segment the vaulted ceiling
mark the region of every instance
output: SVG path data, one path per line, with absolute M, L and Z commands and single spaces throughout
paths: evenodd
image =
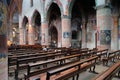
M 7 0 L 8 8 L 8 17 L 11 18 L 12 18 L 12 17 L 14 13 L 14 12 L 18 11 L 16 12 L 21 13 L 22 9 L 22 1 L 24 0 Z

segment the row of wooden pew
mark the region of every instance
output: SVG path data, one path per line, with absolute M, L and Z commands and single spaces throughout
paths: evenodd
M 113 60 L 115 63 L 118 58 L 119 60 L 119 50 L 108 53 L 108 49 L 100 50 L 95 49 L 97 48 L 91 49 L 89 50 L 88 48 L 82 49 L 78 49 L 80 48 L 73 49 L 59 48 L 59 50 L 55 51 L 47 52 L 38 50 L 29 52 L 29 50 L 24 53 L 24 55 L 20 53 L 22 53 L 22 51 L 15 51 L 17 52 L 16 55 L 9 56 L 9 66 L 17 65 L 16 66 L 14 70 L 15 70 L 15 80 L 18 80 L 19 78 L 19 71 L 20 71 L 24 69 L 28 70 L 24 73 L 24 79 L 28 80 L 29 79 L 34 76 L 41 74 L 46 73 L 46 80 L 53 80 L 52 76 L 57 74 L 61 74 L 61 75 L 53 79 L 58 80 L 65 80 L 71 77 L 77 76 L 76 80 L 78 80 L 79 76 L 80 75 L 78 74 L 87 69 L 90 69 L 90 73 L 91 72 L 95 73 L 95 65 L 100 62 L 101 62 L 106 66 L 110 60 Z M 71 69 L 73 69 L 74 70 L 63 75 L 62 74 L 63 72 Z M 34 68 L 37 68 L 37 70 L 35 69 L 34 71 Z M 24 49 L 23 52 L 25 51 Z M 22 55 L 17 55 L 20 54 Z M 41 69 L 38 69 L 39 68 Z
M 31 54 L 27 55 L 16 55 L 18 56 L 14 55 L 16 56 L 9 56 L 9 66 L 11 66 L 16 65 L 15 70 L 15 78 L 18 79 L 18 75 L 19 71 L 20 70 L 24 68 L 26 69 L 27 67 L 28 66 L 24 64 L 28 63 L 27 64 L 31 62 L 35 62 L 43 60 L 46 60 L 50 58 L 53 58 L 57 56 L 61 57 L 59 56 L 70 55 L 66 52 L 67 53 L 63 52 L 65 53 L 62 52 L 61 54 L 61 51 L 56 51 L 58 52 L 48 52 L 44 53 L 46 52 L 42 53 L 33 54 L 29 55 Z M 17 51 L 17 54 L 18 54 L 19 51 Z M 64 49 L 63 51 L 65 51 Z M 74 53 L 74 50 L 73 51 Z M 21 54 L 21 51 L 20 52 Z M 22 65 L 23 64 L 25 65 Z M 23 66 L 20 66 L 21 65 Z
M 109 68 L 103 72 L 99 74 L 95 77 L 91 80 L 112 80 L 114 76 L 115 77 L 118 77 L 120 80 L 120 60 L 118 61 Z
M 43 46 L 39 45 L 17 45 L 13 44 L 10 46 L 8 46 L 8 50 L 12 50 L 21 49 L 42 49 Z

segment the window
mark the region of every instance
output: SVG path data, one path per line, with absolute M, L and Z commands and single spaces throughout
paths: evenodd
M 31 0 L 30 5 L 32 8 L 33 4 L 33 0 Z

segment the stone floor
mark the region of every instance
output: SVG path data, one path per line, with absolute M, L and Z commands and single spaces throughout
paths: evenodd
M 98 74 L 90 73 L 87 69 L 87 71 L 80 73 L 79 80 L 90 80 Z M 96 67 L 96 72 L 99 73 L 103 72 L 104 71 L 110 67 L 104 66 L 101 64 L 97 64 Z M 38 76 L 42 78 L 41 79 L 41 80 L 45 80 L 46 75 L 45 77 L 45 75 L 47 74 L 41 74 L 43 75 L 38 75 L 37 78 Z M 13 76 L 9 76 L 9 80 L 16 80 L 14 78 L 14 74 Z M 114 80 L 120 80 L 120 79 L 116 78 L 111 79 Z M 35 77 L 31 78 L 32 79 L 30 80 L 35 80 L 36 76 Z M 25 73 L 25 71 L 21 71 L 21 73 Z M 112 64 L 114 63 L 110 63 L 109 66 Z M 68 79 L 71 80 L 72 80 L 72 78 Z M 22 75 L 21 75 L 22 77 L 24 76 Z M 24 80 L 23 78 L 22 80 Z M 52 80 L 54 80 L 53 78 Z M 42 76 L 43 77 L 41 77 L 41 76 Z M 33 79 L 33 78 L 34 78 L 35 79 Z

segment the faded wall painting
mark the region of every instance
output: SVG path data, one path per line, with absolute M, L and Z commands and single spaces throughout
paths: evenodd
M 64 38 L 70 38 L 71 36 L 70 32 L 64 32 L 63 35 Z
M 6 17 L 7 11 L 5 2 L 7 1 L 4 0 L 0 0 L 0 77 L 1 79 L 0 80 L 8 80 L 8 70 L 7 63 L 8 65 L 7 58 L 7 35 L 6 37 L 7 32 L 7 28 L 6 24 L 8 23 L 6 23 L 7 15 Z
M 92 42 L 92 32 L 87 32 L 87 42 Z
M 111 30 L 101 30 L 100 33 L 100 44 L 105 45 L 112 43 L 111 42 Z
M 7 31 L 6 22 L 6 15 L 7 13 L 6 8 L 4 4 L 4 0 L 0 0 L 0 34 L 6 34 L 7 33 L 6 29 Z

